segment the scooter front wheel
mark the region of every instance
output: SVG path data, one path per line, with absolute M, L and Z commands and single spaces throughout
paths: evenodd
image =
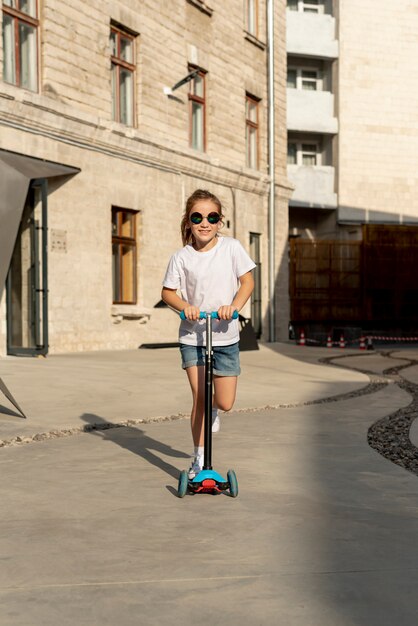
M 178 489 L 177 493 L 179 498 L 183 498 L 186 494 L 188 489 L 188 474 L 186 470 L 183 470 L 180 472 L 178 484 Z
M 238 484 L 236 476 L 234 470 L 228 470 L 227 475 L 228 482 L 229 486 L 230 496 L 234 498 L 238 496 Z

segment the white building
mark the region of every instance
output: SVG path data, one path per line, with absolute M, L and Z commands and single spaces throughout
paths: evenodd
M 288 175 L 295 188 L 290 203 L 290 236 L 360 239 L 362 224 L 418 224 L 418 177 L 416 169 L 417 138 L 418 78 L 415 68 L 417 45 L 418 13 L 407 0 L 395 3 L 385 0 L 377 4 L 372 0 L 287 0 L 287 85 Z

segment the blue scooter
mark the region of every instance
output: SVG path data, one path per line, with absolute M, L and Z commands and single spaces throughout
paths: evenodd
M 177 493 L 179 498 L 183 498 L 188 491 L 192 493 L 217 493 L 228 491 L 231 497 L 237 497 L 238 493 L 238 483 L 234 470 L 228 470 L 226 479 L 212 468 L 212 404 L 213 382 L 213 362 L 212 339 L 212 319 L 219 319 L 217 312 L 208 313 L 200 312 L 200 319 L 206 319 L 205 375 L 205 404 L 204 427 L 204 461 L 203 468 L 193 479 L 189 479 L 187 470 L 182 470 L 180 473 Z M 238 319 L 238 311 L 234 311 L 233 319 Z M 183 311 L 180 314 L 181 319 L 185 320 L 186 318 Z

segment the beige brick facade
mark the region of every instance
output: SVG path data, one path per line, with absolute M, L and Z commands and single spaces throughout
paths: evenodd
M 126 348 L 135 348 L 144 343 L 176 341 L 177 317 L 167 309 L 153 308 L 160 298 L 161 282 L 169 256 L 181 245 L 179 226 L 186 197 L 197 187 L 207 187 L 221 198 L 226 210 L 225 235 L 236 236 L 248 250 L 250 231 L 261 235 L 263 338 L 268 336 L 268 211 L 266 13 L 265 0 L 259 0 L 259 39 L 246 35 L 242 0 L 209 0 L 143 1 L 93 3 L 45 0 L 40 5 L 39 93 L 34 93 L 0 81 L 0 149 L 79 168 L 81 172 L 66 179 L 50 179 L 48 197 L 48 226 L 49 352 Z M 285 1 L 275 2 L 276 198 L 277 338 L 286 338 L 288 321 L 287 264 L 287 208 L 289 191 L 286 180 L 285 47 Z M 137 210 L 137 303 L 133 305 L 112 305 L 111 206 Z M 112 121 L 109 31 L 111 20 L 136 33 L 135 123 L 133 128 Z M 187 74 L 190 63 L 207 71 L 207 150 L 201 153 L 189 147 L 188 85 L 177 90 L 172 98 L 162 92 Z M 256 171 L 245 166 L 245 91 L 260 98 L 260 167 Z M 5 294 L 0 304 L 0 354 L 7 353 L 6 302 Z M 250 315 L 249 304 L 243 313 Z
M 338 94 L 338 115 L 340 123 L 338 189 L 341 219 L 357 219 L 374 222 L 418 223 L 418 178 L 416 168 L 416 156 L 418 148 L 417 114 L 418 106 L 418 76 L 416 70 L 418 11 L 416 4 L 408 0 L 401 0 L 395 3 L 387 0 L 378 3 L 354 0 L 339 3 L 339 30 L 340 48 Z
M 377 3 L 370 0 L 320 2 L 321 10 L 314 14 L 305 11 L 303 2 L 298 3 L 299 11 L 287 10 L 287 47 L 290 72 L 312 70 L 318 81 L 313 90 L 302 86 L 302 81 L 290 78 L 288 91 L 288 128 L 290 149 L 299 151 L 296 157 L 290 154 L 288 176 L 295 188 L 290 203 L 290 234 L 296 237 L 326 239 L 362 239 L 361 224 L 402 224 L 413 225 L 418 223 L 418 177 L 416 173 L 418 84 L 415 62 L 417 44 L 418 12 L 412 1 L 402 0 L 397 4 L 387 0 Z M 319 145 L 314 163 L 303 162 L 301 144 Z

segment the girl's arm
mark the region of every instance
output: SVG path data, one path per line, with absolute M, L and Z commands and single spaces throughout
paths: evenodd
M 163 287 L 161 295 L 162 300 L 170 307 L 178 311 L 183 311 L 187 319 L 192 320 L 198 320 L 199 318 L 200 312 L 198 308 L 190 305 L 185 301 L 179 297 L 175 289 L 171 289 Z
M 233 314 L 234 310 L 241 310 L 249 298 L 254 288 L 254 281 L 252 271 L 250 271 L 239 277 L 240 287 L 231 305 L 227 305 L 221 306 L 218 310 L 219 317 L 226 320 L 231 319 Z

